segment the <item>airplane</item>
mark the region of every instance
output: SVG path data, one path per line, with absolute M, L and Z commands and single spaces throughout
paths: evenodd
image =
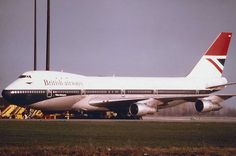
M 231 32 L 221 32 L 189 74 L 185 77 L 98 77 L 92 77 L 63 72 L 51 71 L 29 71 L 24 73 L 2 91 L 2 96 L 9 102 L 17 105 L 41 110 L 44 112 L 76 112 L 82 115 L 86 114 L 91 116 L 98 117 L 109 111 L 117 113 L 116 118 L 135 119 L 139 119 L 148 114 L 154 114 L 160 109 L 171 107 L 188 102 L 195 102 L 195 108 L 197 112 L 204 112 L 217 111 L 222 109 L 221 102 L 234 96 L 233 94 L 215 94 L 214 92 L 221 90 L 227 86 L 236 83 L 228 83 L 226 78 L 221 76 L 222 74 L 232 34 Z

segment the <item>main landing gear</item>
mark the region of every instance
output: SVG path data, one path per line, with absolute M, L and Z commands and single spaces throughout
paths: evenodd
M 129 120 L 142 120 L 142 116 L 133 116 L 127 113 L 127 114 L 122 113 L 108 112 L 75 112 L 77 113 L 72 113 L 71 117 L 69 118 L 76 119 L 117 119 L 122 120 L 120 119 Z

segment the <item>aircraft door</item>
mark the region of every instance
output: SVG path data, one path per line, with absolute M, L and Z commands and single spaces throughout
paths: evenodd
M 83 83 L 80 83 L 81 93 L 81 95 L 86 95 L 86 89 L 85 91 Z
M 125 90 L 123 89 L 122 88 L 121 93 L 122 97 L 125 97 Z
M 51 98 L 52 96 L 52 90 L 47 90 L 46 93 L 47 98 Z

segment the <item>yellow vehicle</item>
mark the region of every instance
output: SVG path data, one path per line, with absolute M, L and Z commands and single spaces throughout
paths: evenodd
M 15 105 L 10 105 L 8 106 L 3 110 L 1 114 L 2 118 L 11 118 L 11 113 L 15 110 L 17 106 Z

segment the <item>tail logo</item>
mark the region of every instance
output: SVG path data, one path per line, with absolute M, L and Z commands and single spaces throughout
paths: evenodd
M 229 46 L 231 38 L 232 38 L 232 33 L 230 32 L 221 32 L 215 40 L 208 49 L 207 49 L 205 53 L 199 61 L 195 66 L 191 72 L 188 76 L 189 77 L 200 77 L 215 78 L 222 77 L 223 70 L 224 68 L 224 64 L 226 59 Z
M 216 57 L 212 58 L 214 57 L 206 58 L 221 74 L 223 71 L 224 65 L 226 57 L 227 56 L 218 56 L 218 58 Z

